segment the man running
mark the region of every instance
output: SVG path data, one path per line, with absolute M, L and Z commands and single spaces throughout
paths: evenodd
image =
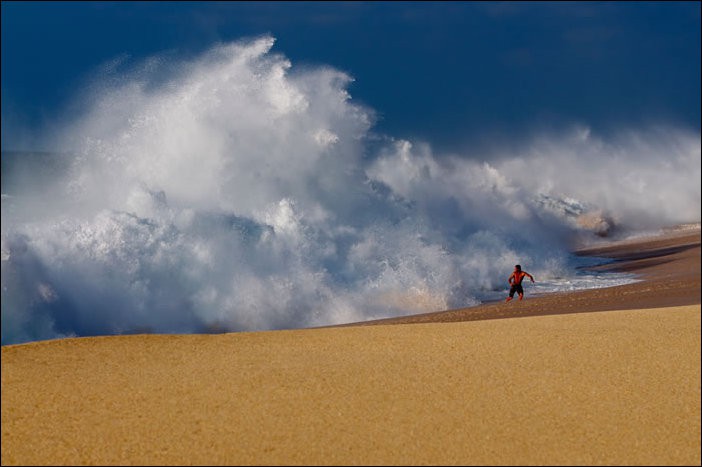
M 530 278 L 531 282 L 535 282 L 533 276 L 526 272 L 521 270 L 521 265 L 515 265 L 515 268 L 511 275 L 509 276 L 508 281 L 511 286 L 509 293 L 509 297 L 507 297 L 506 302 L 508 302 L 513 299 L 515 292 L 519 294 L 519 300 L 522 300 L 524 292 L 521 284 L 525 276 Z

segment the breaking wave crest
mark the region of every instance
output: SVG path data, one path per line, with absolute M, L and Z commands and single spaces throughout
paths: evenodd
M 373 110 L 354 103 L 347 90 L 352 77 L 325 66 L 295 70 L 285 57 L 272 52 L 273 38 L 263 37 L 216 47 L 199 57 L 174 63 L 156 57 L 127 70 L 102 77 L 85 97 L 82 117 L 67 124 L 54 144 L 58 152 L 40 157 L 42 170 L 26 165 L 23 173 L 3 170 L 2 229 L 2 344 L 59 337 L 138 332 L 182 333 L 296 328 L 339 323 L 473 305 L 503 290 L 516 262 L 545 283 L 573 283 L 576 259 L 567 252 L 574 242 L 625 232 L 627 228 L 650 228 L 682 222 L 700 222 L 700 135 L 668 128 L 623 132 L 607 141 L 578 126 L 565 134 L 539 135 L 521 144 L 522 150 L 500 152 L 498 143 L 490 154 L 435 155 L 430 146 L 373 133 Z

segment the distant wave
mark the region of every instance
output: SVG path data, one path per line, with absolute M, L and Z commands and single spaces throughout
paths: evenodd
M 430 146 L 373 133 L 374 111 L 355 103 L 347 91 L 351 76 L 328 67 L 295 69 L 285 57 L 271 52 L 273 37 L 263 37 L 219 46 L 192 60 L 174 63 L 154 58 L 96 81 L 84 97 L 81 117 L 63 127 L 48 165 L 40 158 L 20 160 L 13 171 L 3 170 L 2 225 L 2 344 L 59 337 L 138 332 L 186 333 L 294 328 L 332 324 L 467 306 L 503 291 L 514 264 L 520 263 L 550 290 L 600 285 L 590 277 L 579 282 L 569 250 L 573 242 L 677 223 L 700 222 L 700 136 L 668 127 L 622 132 L 615 138 L 601 139 L 582 126 L 563 134 L 537 135 L 521 144 L 521 150 L 500 152 L 498 141 L 490 154 L 435 155 Z

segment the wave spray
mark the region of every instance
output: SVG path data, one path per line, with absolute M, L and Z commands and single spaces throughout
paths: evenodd
M 285 57 L 272 52 L 273 37 L 260 38 L 217 46 L 192 60 L 169 61 L 156 57 L 122 73 L 113 72 L 98 80 L 84 97 L 83 111 L 58 133 L 49 176 L 37 168 L 13 179 L 3 170 L 2 229 L 2 344 L 50 338 L 138 332 L 180 333 L 280 329 L 333 324 L 474 305 L 491 293 L 501 293 L 514 264 L 521 263 L 542 282 L 572 279 L 574 259 L 568 252 L 573 240 L 613 234 L 618 229 L 655 227 L 678 222 L 700 221 L 700 136 L 673 129 L 625 133 L 607 142 L 579 127 L 560 135 L 542 135 L 524 143 L 520 152 L 502 153 L 487 160 L 477 155 L 436 155 L 429 146 L 373 133 L 373 110 L 354 103 L 347 90 L 351 77 L 327 66 L 295 70 Z

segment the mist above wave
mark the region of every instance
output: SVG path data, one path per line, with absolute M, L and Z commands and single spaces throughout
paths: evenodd
M 622 132 L 617 138 L 604 141 L 580 126 L 562 134 L 539 135 L 523 143 L 521 151 L 495 156 L 434 154 L 430 146 L 373 133 L 374 111 L 353 102 L 347 90 L 352 77 L 326 66 L 296 70 L 284 56 L 270 52 L 275 40 L 265 37 L 215 47 L 202 56 L 173 63 L 156 58 L 100 78 L 84 98 L 82 117 L 66 124 L 55 142 L 63 166 L 50 181 L 25 176 L 2 201 L 2 344 L 70 335 L 90 335 L 129 332 L 200 332 L 293 328 L 346 322 L 477 304 L 480 292 L 500 290 L 514 264 L 520 263 L 538 278 L 551 279 L 573 275 L 568 248 L 575 235 L 609 235 L 621 228 L 645 228 L 700 220 L 700 136 L 669 128 Z

